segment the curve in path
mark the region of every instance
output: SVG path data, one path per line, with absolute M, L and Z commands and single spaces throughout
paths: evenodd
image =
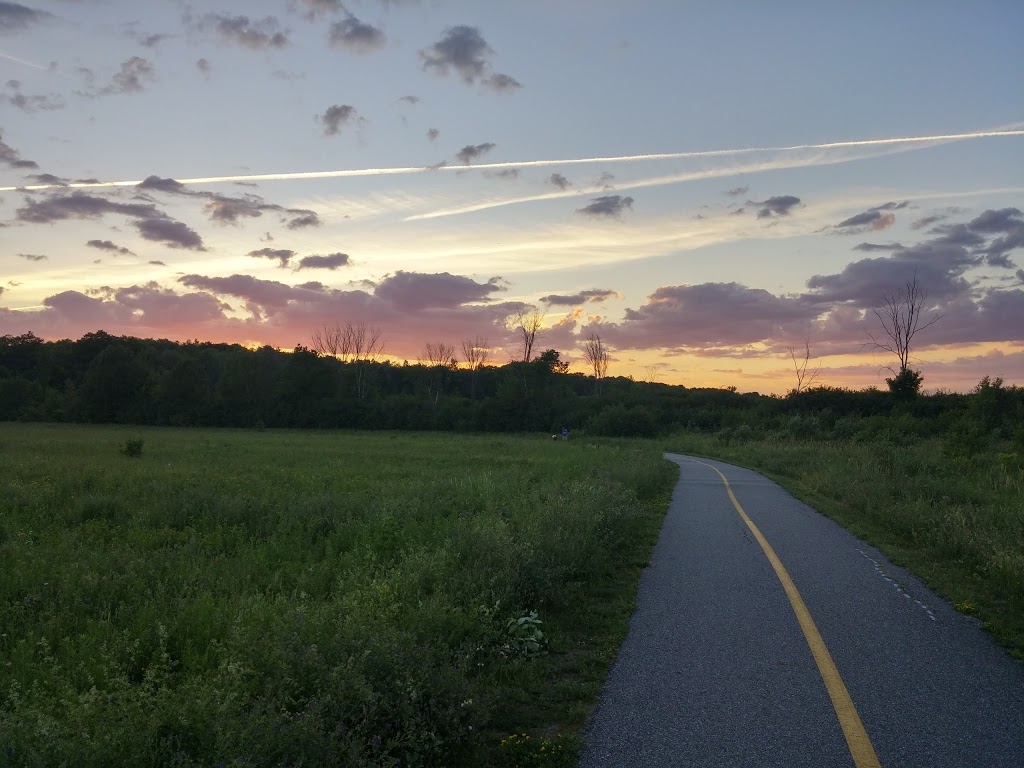
M 918 766 L 959 768 L 963 766 L 1024 766 L 1024 669 L 995 645 L 973 618 L 962 616 L 878 552 L 757 473 L 712 460 L 668 454 L 680 467 L 680 476 L 649 568 L 643 574 L 631 626 L 587 730 L 582 766 Z

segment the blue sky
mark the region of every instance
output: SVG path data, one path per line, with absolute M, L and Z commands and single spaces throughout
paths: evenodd
M 288 0 L 213 3 L 27 0 L 0 5 L 0 332 L 74 338 L 89 331 L 293 346 L 324 325 L 354 320 L 381 327 L 391 356 L 415 361 L 425 343 L 486 336 L 499 363 L 516 353 L 509 318 L 525 307 L 545 313 L 543 345 L 579 362 L 582 337 L 597 331 L 614 351 L 610 373 L 691 385 L 783 392 L 794 384 L 788 348 L 809 341 L 824 384 L 878 386 L 890 361 L 868 343 L 879 327 L 871 309 L 914 274 L 930 294 L 929 311 L 943 316 L 914 347 L 927 387 L 968 388 L 986 373 L 1024 384 L 1024 275 L 1018 263 L 1024 243 L 1024 55 L 1018 45 L 1024 7 L 1016 2 L 861 4 L 664 2 L 477 2 Z M 312 179 L 288 175 L 362 169 L 380 172 Z M 77 181 L 139 182 L 143 185 L 73 187 Z M 875 139 L 961 138 L 864 144 Z M 174 184 L 213 176 L 234 180 Z

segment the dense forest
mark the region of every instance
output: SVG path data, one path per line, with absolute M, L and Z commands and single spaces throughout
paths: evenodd
M 651 437 L 684 429 L 740 437 L 752 430 L 809 439 L 875 437 L 887 431 L 895 441 L 900 436 L 951 435 L 962 445 L 986 443 L 993 438 L 1024 442 L 1024 390 L 985 376 L 972 393 L 918 394 L 891 388 L 854 391 L 826 386 L 813 387 L 781 397 L 723 389 L 704 389 L 570 373 L 556 350 L 546 350 L 530 361 L 459 368 L 449 354 L 434 363 L 399 364 L 363 359 L 344 361 L 300 345 L 288 353 L 268 347 L 252 350 L 238 345 L 115 337 L 100 330 L 77 339 L 46 342 L 31 334 L 0 337 L 0 420 L 44 421 L 264 428 L 337 428 L 514 432 L 581 430 L 597 435 Z

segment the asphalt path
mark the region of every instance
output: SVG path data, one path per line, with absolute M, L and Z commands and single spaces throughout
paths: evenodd
M 634 616 L 599 703 L 587 726 L 581 768 L 697 766 L 919 766 L 923 768 L 1024 767 L 1024 668 L 998 647 L 975 619 L 960 614 L 883 555 L 757 473 L 717 461 L 667 454 L 680 468 L 680 476 L 649 566 L 642 575 Z M 753 529 L 758 530 L 790 578 L 821 641 L 817 656 L 790 597 Z M 828 682 L 822 650 L 837 674 Z M 848 694 L 845 709 L 835 683 Z

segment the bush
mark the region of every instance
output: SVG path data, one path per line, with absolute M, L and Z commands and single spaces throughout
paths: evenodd
M 144 440 L 140 438 L 127 440 L 120 450 L 122 454 L 128 457 L 136 458 L 141 457 L 143 452 Z

